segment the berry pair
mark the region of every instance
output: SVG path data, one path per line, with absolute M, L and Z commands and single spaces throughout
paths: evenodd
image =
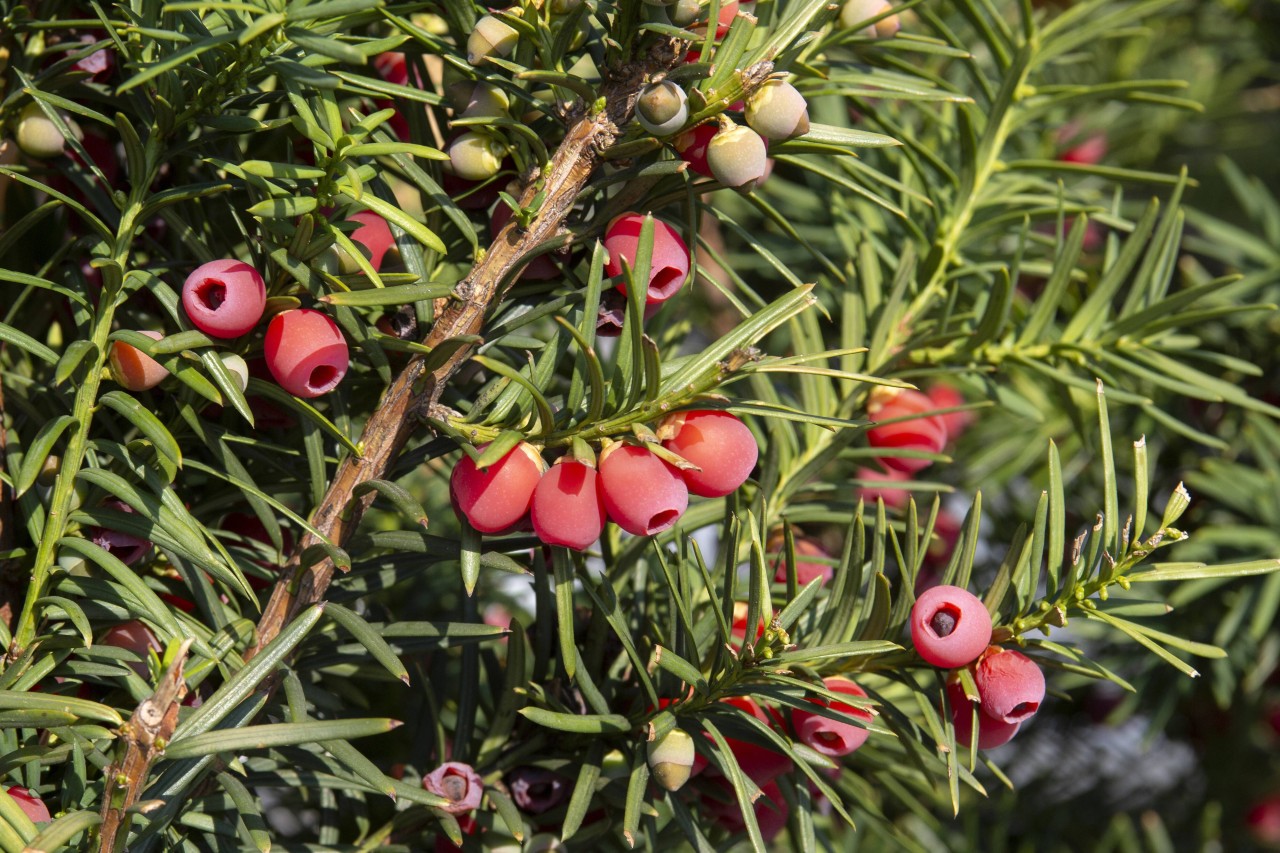
M 913 474 L 931 465 L 933 460 L 916 456 L 890 455 L 896 451 L 921 451 L 933 454 L 941 453 L 950 439 L 956 438 L 969 422 L 970 412 L 955 412 L 937 414 L 938 410 L 962 405 L 964 400 L 955 389 L 945 385 L 936 385 L 927 393 L 908 389 L 894 392 L 888 399 L 873 400 L 867 410 L 877 424 L 867 431 L 868 440 L 872 447 L 889 451 L 879 459 L 889 470 L 889 479 L 897 479 L 894 472 Z
M 970 669 L 979 695 L 976 703 L 968 698 L 958 678 L 948 682 L 947 691 L 958 743 L 968 747 L 973 742 L 975 721 L 977 725 L 977 747 L 983 749 L 990 749 L 1008 742 L 1018 731 L 1022 723 L 1037 712 L 1046 692 L 1045 678 L 1038 665 L 1032 659 L 1017 651 L 992 645 Z

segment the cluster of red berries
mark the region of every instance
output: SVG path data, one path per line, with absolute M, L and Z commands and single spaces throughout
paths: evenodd
M 273 315 L 265 335 L 264 360 L 269 371 L 281 388 L 299 397 L 312 398 L 333 390 L 343 379 L 350 363 L 348 346 L 336 323 L 321 311 L 298 308 Z M 181 296 L 183 308 L 193 326 L 215 339 L 235 339 L 248 333 L 260 322 L 266 307 L 266 288 L 262 276 L 251 265 L 232 259 L 220 259 L 203 264 L 186 277 Z M 129 391 L 143 391 L 158 385 L 169 372 L 151 357 L 125 342 L 115 341 L 109 356 L 113 378 Z M 222 362 L 239 378 L 242 391 L 248 384 L 248 367 L 239 355 L 225 354 Z M 147 330 L 140 333 L 159 341 L 161 333 Z
M 1022 723 L 1037 712 L 1046 690 L 1044 675 L 1037 664 L 1021 652 L 991 644 L 992 621 L 986 606 L 973 594 L 959 587 L 944 585 L 930 588 L 916 600 L 910 615 L 911 638 L 918 654 L 928 663 L 946 669 L 969 668 L 978 692 L 977 702 L 968 697 L 958 676 L 948 680 L 947 690 L 957 741 L 966 747 L 972 743 L 976 718 L 978 748 L 989 749 L 1006 743 L 1016 734 Z
M 670 414 L 660 424 L 656 433 L 666 451 L 684 459 L 689 467 L 677 467 L 642 444 L 611 442 L 600 453 L 596 464 L 568 453 L 548 468 L 537 448 L 522 442 L 489 467 L 480 470 L 471 456 L 464 456 L 454 468 L 449 482 L 454 509 L 481 533 L 504 533 L 530 525 L 542 542 L 582 550 L 594 543 L 603 531 L 606 517 L 633 535 L 652 535 L 672 527 L 687 508 L 689 495 L 719 497 L 729 494 L 747 481 L 759 455 L 753 434 L 738 418 L 724 411 L 701 410 Z

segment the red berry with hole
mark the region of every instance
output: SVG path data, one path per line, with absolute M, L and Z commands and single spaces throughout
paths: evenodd
M 169 372 L 155 360 L 138 349 L 122 341 L 113 341 L 109 359 L 112 378 L 120 385 L 128 390 L 137 392 L 147 390 L 155 386 L 168 376 Z M 155 340 L 160 340 L 163 336 L 160 332 L 144 330 L 139 333 Z
M 841 757 L 852 753 L 862 746 L 869 734 L 868 730 L 851 720 L 855 719 L 869 722 L 873 718 L 870 712 L 849 703 L 830 700 L 824 697 L 810 697 L 808 701 L 852 718 L 849 722 L 831 719 L 809 711 L 797 709 L 791 711 L 792 725 L 801 741 L 816 751 L 829 757 Z M 866 699 L 867 693 L 851 680 L 841 677 L 831 677 L 824 680 L 824 686 L 830 691 Z
M 28 789 L 16 786 L 10 786 L 6 788 L 6 793 L 14 800 L 25 815 L 35 824 L 46 823 L 52 820 L 50 811 L 43 801 Z
M 396 244 L 388 223 L 381 215 L 369 210 L 362 210 L 351 213 L 346 217 L 347 221 L 360 223 L 358 228 L 348 234 L 351 241 L 367 250 L 369 263 L 376 272 L 380 272 L 385 259 L 389 251 L 394 255 L 398 254 Z M 358 266 L 351 262 L 352 272 L 358 270 Z
M 688 248 L 676 229 L 656 217 L 653 221 L 653 241 L 646 299 L 647 304 L 661 303 L 673 296 L 682 287 L 690 269 L 690 257 Z M 605 267 L 606 275 L 612 277 L 623 276 L 623 260 L 634 273 L 638 254 L 641 230 L 645 217 L 636 213 L 626 213 L 614 219 L 606 230 L 604 245 L 609 255 Z M 626 294 L 626 282 L 619 282 L 618 289 Z
M 657 431 L 663 442 L 663 446 L 697 466 L 702 470 L 680 469 L 690 494 L 706 497 L 719 497 L 732 493 L 748 479 L 758 459 L 758 447 L 754 436 L 742 421 L 728 412 L 713 410 L 678 412 L 664 418 Z
M 496 462 L 484 469 L 478 469 L 472 457 L 464 455 L 455 467 L 450 477 L 450 490 L 455 510 L 467 518 L 472 527 L 483 533 L 492 534 L 504 532 L 521 522 L 529 512 L 534 491 L 542 476 L 546 466 L 538 452 L 531 446 L 522 442 Z
M 349 351 L 347 343 L 335 322 L 324 313 L 310 309 L 294 309 L 275 315 L 269 324 L 265 340 L 265 359 L 272 376 L 283 389 L 298 397 L 313 398 L 334 390 L 344 377 L 349 365 Z
M 599 484 L 599 475 L 594 467 L 564 456 L 543 475 L 534 488 L 530 510 L 534 532 L 544 544 L 559 545 L 582 551 L 599 539 L 604 527 L 606 515 Z
M 872 447 L 888 450 L 913 450 L 940 453 L 947 443 L 948 436 L 945 421 L 939 416 L 930 417 L 926 414 L 936 409 L 936 405 L 923 392 L 904 390 L 891 400 L 869 413 L 877 425 L 867 431 L 868 440 Z M 886 466 L 910 473 L 914 473 L 932 464 L 932 459 L 900 457 L 886 454 L 880 458 Z M 882 422 L 904 419 L 894 423 Z
M 927 590 L 915 601 L 910 616 L 911 637 L 916 650 L 925 661 L 935 666 L 949 669 L 968 665 L 978 658 L 989 644 L 992 632 L 991 617 L 981 600 L 966 590 L 952 585 L 941 585 Z
M 993 646 L 981 658 L 974 668 L 974 678 L 978 689 L 983 711 L 992 717 L 1006 723 L 1020 723 L 1037 713 L 1046 691 L 1046 682 L 1040 667 L 1030 658 L 1018 651 Z
M 637 536 L 657 534 L 673 526 L 688 507 L 688 489 L 678 470 L 644 447 L 615 443 L 601 454 L 599 463 L 600 485 L 608 517 L 624 530 Z
M 967 749 L 972 743 L 975 708 L 978 728 L 978 749 L 992 749 L 1005 744 L 1015 736 L 1020 728 L 1020 722 L 1004 722 L 985 713 L 982 704 L 972 702 L 965 694 L 962 685 L 957 681 L 950 681 L 946 687 L 948 702 L 951 708 L 957 743 Z
M 218 338 L 234 338 L 249 332 L 262 317 L 266 301 L 265 284 L 260 274 L 250 265 L 234 259 L 221 259 L 206 263 L 197 268 L 187 277 L 182 289 L 182 301 L 184 309 L 192 322 L 199 330 Z

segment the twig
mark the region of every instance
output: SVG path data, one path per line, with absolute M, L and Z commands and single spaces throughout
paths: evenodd
M 126 745 L 124 759 L 108 768 L 105 775 L 107 787 L 102 802 L 99 850 L 103 853 L 115 853 L 118 835 L 122 844 L 127 835 L 127 810 L 136 803 L 147 780 L 151 764 L 161 756 L 178 723 L 179 708 L 188 691 L 182 673 L 192 638 L 184 640 L 168 669 L 161 679 L 153 695 L 139 704 L 129 720 L 120 729 L 120 738 Z

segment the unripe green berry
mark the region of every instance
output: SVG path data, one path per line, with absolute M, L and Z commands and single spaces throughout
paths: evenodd
M 730 125 L 721 129 L 711 140 L 707 148 L 707 162 L 712 174 L 721 184 L 747 192 L 757 187 L 766 177 L 768 165 L 766 147 L 763 138 L 750 128 L 738 125 Z
M 778 79 L 772 79 L 767 81 L 746 100 L 745 118 L 748 125 L 763 137 L 773 140 L 783 140 L 809 132 L 809 119 L 806 100 L 796 88 L 789 83 Z
M 17 128 L 16 139 L 18 145 L 25 154 L 36 159 L 50 159 L 63 153 L 66 143 L 64 136 L 54 123 L 44 113 L 38 104 L 30 103 L 21 111 Z M 68 121 L 74 131 L 75 125 Z
M 474 85 L 467 97 L 465 107 L 461 113 L 461 117 L 507 117 L 510 104 L 510 98 L 503 90 L 491 84 L 481 82 Z
M 892 7 L 888 0 L 845 0 L 840 13 L 839 24 L 842 29 L 850 29 L 858 26 L 864 22 L 883 13 Z M 882 19 L 874 24 L 862 28 L 858 34 L 868 38 L 889 38 L 898 32 L 900 25 L 899 17 L 895 14 Z
M 495 17 L 487 14 L 477 22 L 468 38 L 467 47 L 469 64 L 478 65 L 487 57 L 495 55 L 505 57 L 511 54 L 518 39 L 518 34 L 516 30 Z
M 245 361 L 240 355 L 233 353 L 221 353 L 219 357 L 225 367 L 236 379 L 237 384 L 242 392 L 246 390 L 249 377 L 248 367 Z
M 670 81 L 662 81 L 647 86 L 637 98 L 635 113 L 637 122 L 648 132 L 657 136 L 664 136 L 675 132 L 683 126 L 688 117 L 687 96 L 682 88 Z
M 486 180 L 496 174 L 499 170 L 506 152 L 505 146 L 497 137 L 481 132 L 469 131 L 458 136 L 450 145 L 448 151 L 451 165 L 455 174 L 464 179 L 474 181 Z
M 686 27 L 698 21 L 704 15 L 704 6 L 697 0 L 677 0 L 669 11 L 669 16 L 673 24 L 680 27 Z
M 647 747 L 648 762 L 654 777 L 666 791 L 678 791 L 690 778 L 696 752 L 693 738 L 686 731 L 676 728 L 670 731 L 660 739 L 648 742 Z

